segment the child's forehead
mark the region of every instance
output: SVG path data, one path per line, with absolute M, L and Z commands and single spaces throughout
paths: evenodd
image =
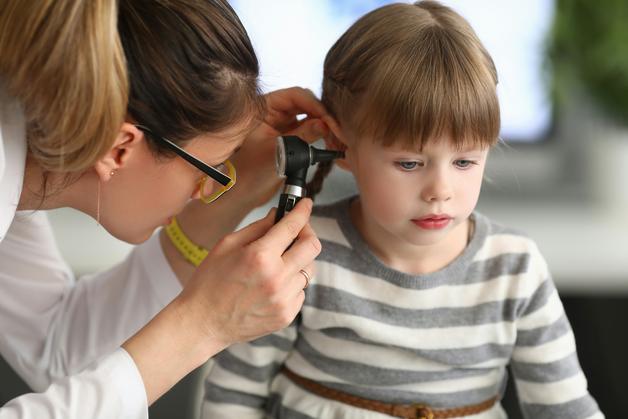
M 415 139 L 401 138 L 388 139 L 387 141 L 373 141 L 382 151 L 394 153 L 403 152 L 421 154 L 437 149 L 446 149 L 457 152 L 473 151 L 486 149 L 488 147 L 477 141 L 457 141 L 452 137 L 448 135 L 436 136 L 423 141 L 419 141 Z

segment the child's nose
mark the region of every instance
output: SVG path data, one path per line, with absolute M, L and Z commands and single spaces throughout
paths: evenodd
M 429 182 L 423 189 L 421 193 L 421 197 L 424 201 L 429 202 L 436 202 L 447 201 L 451 199 L 453 194 L 453 191 L 449 182 L 446 177 L 441 174 L 435 174 Z

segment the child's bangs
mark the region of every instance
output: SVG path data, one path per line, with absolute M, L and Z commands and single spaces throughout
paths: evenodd
M 415 150 L 420 149 L 429 142 L 447 137 L 459 148 L 489 147 L 497 143 L 500 126 L 500 114 L 496 91 L 496 76 L 492 62 L 488 56 L 475 56 L 442 32 L 437 34 L 427 33 L 426 39 L 422 39 L 411 45 L 404 45 L 401 51 L 393 51 L 374 63 L 379 69 L 375 71 L 367 89 L 359 95 L 359 111 L 353 115 L 352 125 L 362 138 L 369 138 L 384 145 L 401 145 Z

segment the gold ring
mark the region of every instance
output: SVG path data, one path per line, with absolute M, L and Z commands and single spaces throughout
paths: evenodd
M 304 291 L 307 287 L 308 288 L 311 278 L 309 274 L 303 269 L 302 268 L 299 272 L 305 277 L 306 283 L 303 289 Z

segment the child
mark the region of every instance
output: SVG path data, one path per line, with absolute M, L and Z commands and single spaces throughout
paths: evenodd
M 324 245 L 299 318 L 287 329 L 246 344 L 235 345 L 218 355 L 207 379 L 204 418 L 451 418 L 455 417 L 498 418 L 507 417 L 499 402 L 507 379 L 506 366 L 511 366 L 525 418 L 604 418 L 590 394 L 576 355 L 573 334 L 542 255 L 531 239 L 496 224 L 475 211 L 488 151 L 497 142 L 500 120 L 496 89 L 497 77 L 493 62 L 467 22 L 453 11 L 432 1 L 384 6 L 362 17 L 339 39 L 326 56 L 322 100 L 339 124 L 327 146 L 346 150 L 346 160 L 336 163 L 354 175 L 360 195 L 315 210 L 311 222 Z M 317 192 L 327 169 L 319 170 L 310 186 Z

